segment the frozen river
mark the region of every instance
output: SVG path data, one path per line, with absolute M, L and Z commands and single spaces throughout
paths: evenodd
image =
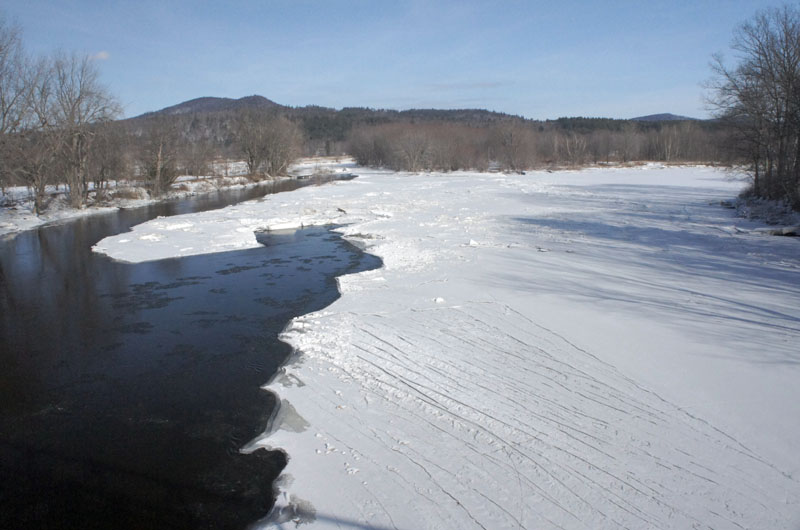
M 797 239 L 765 236 L 759 223 L 739 218 L 719 203 L 734 198 L 744 183 L 726 172 L 707 167 L 650 166 L 516 174 L 458 173 L 410 174 L 360 169 L 356 181 L 300 190 L 268 201 L 139 225 L 131 234 L 101 241 L 95 249 L 133 262 L 151 253 L 214 252 L 226 240 L 255 249 L 259 242 L 241 237 L 247 229 L 337 222 L 346 236 L 383 259 L 383 268 L 338 278 L 342 297 L 324 310 L 296 318 L 281 337 L 299 351 L 269 386 L 280 398 L 286 413 L 275 429 L 248 446 L 285 449 L 291 459 L 278 480 L 280 494 L 270 522 L 281 529 L 302 521 L 314 528 L 478 529 L 761 528 L 796 530 L 800 521 L 799 426 L 800 264 Z

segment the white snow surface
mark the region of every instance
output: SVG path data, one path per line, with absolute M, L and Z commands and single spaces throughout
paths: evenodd
M 288 528 L 301 521 L 314 528 L 478 529 L 733 528 L 798 529 L 800 523 L 800 240 L 763 235 L 757 223 L 739 218 L 718 204 L 735 196 L 743 184 L 717 169 L 651 167 L 520 174 L 402 174 L 358 169 L 359 179 L 277 195 L 216 211 L 155 220 L 99 243 L 95 249 L 127 262 L 256 246 L 252 231 L 336 222 L 345 236 L 385 261 L 382 269 L 338 278 L 342 297 L 322 311 L 294 319 L 282 336 L 297 352 L 267 387 L 283 402 L 270 430 L 244 448 L 249 451 L 261 446 L 285 449 L 291 459 L 280 480 L 277 507 L 262 526 Z

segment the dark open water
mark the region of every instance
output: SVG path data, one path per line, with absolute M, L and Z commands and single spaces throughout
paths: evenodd
M 0 528 L 242 528 L 265 515 L 273 503 L 272 482 L 286 463 L 283 453 L 261 450 L 245 456 L 238 449 L 263 430 L 276 402 L 272 395 L 260 389 L 291 352 L 276 336 L 292 317 L 324 308 L 338 297 L 335 276 L 381 266 L 379 260 L 356 249 L 325 228 L 261 235 L 264 248 L 132 265 L 120 263 L 89 251 L 96 241 L 154 216 L 216 208 L 253 197 L 251 190 L 93 217 L 24 233 L 0 243 Z

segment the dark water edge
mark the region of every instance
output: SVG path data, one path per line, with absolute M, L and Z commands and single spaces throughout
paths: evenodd
M 98 216 L 24 233 L 0 245 L 0 528 L 242 528 L 266 515 L 275 500 L 271 485 L 285 465 L 287 457 L 278 451 L 241 454 L 238 449 L 263 431 L 276 404 L 274 396 L 260 388 L 284 362 L 291 348 L 276 338 L 291 318 L 324 308 L 338 298 L 335 276 L 379 267 L 381 261 L 348 244 L 326 227 L 259 235 L 263 248 L 131 265 L 90 253 L 91 244 L 130 221 L 119 216 Z

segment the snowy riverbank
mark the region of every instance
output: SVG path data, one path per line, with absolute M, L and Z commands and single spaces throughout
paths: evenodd
M 51 223 L 59 222 L 86 216 L 112 212 L 124 208 L 136 208 L 164 201 L 178 200 L 198 195 L 215 193 L 220 191 L 268 186 L 280 178 L 255 182 L 245 176 L 246 168 L 243 162 L 232 162 L 226 168 L 219 166 L 215 170 L 230 176 L 183 176 L 178 178 L 166 195 L 156 198 L 150 197 L 146 189 L 126 181 L 111 181 L 103 199 L 97 200 L 90 184 L 92 201 L 84 208 L 76 209 L 69 206 L 64 188 L 48 187 L 48 208 L 39 215 L 35 214 L 31 191 L 23 186 L 10 187 L 0 194 L 0 237 Z M 332 173 L 344 173 L 354 166 L 353 159 L 346 157 L 309 157 L 300 159 L 289 168 L 289 178 L 303 178 L 323 170 Z
M 358 169 L 359 179 L 275 196 L 214 211 L 151 221 L 97 244 L 96 249 L 118 259 L 132 261 L 256 246 L 253 231 L 334 222 L 354 242 L 384 259 L 384 268 L 338 279 L 343 296 L 326 310 L 296 319 L 283 335 L 300 353 L 268 386 L 284 401 L 274 429 L 250 445 L 284 448 L 291 459 L 284 473 L 273 523 L 304 518 L 317 527 L 424 528 L 796 528 L 800 522 L 800 353 L 800 247 L 797 239 L 769 237 L 718 204 L 735 196 L 741 186 L 713 168 L 648 168 L 517 174 L 408 175 Z

